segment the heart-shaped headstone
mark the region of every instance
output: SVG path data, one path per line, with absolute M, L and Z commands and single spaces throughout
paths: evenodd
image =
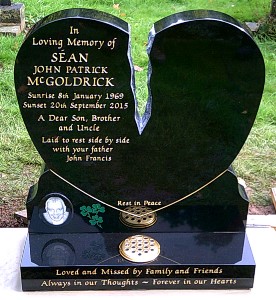
M 15 81 L 18 100 L 25 124 L 35 146 L 48 167 L 68 183 L 107 204 L 117 208 L 132 204 L 145 205 L 161 208 L 184 198 L 213 181 L 224 172 L 237 156 L 249 133 L 257 113 L 264 85 L 264 65 L 262 55 L 249 33 L 235 20 L 223 14 L 210 11 L 191 11 L 172 15 L 156 23 L 150 33 L 148 48 L 149 58 L 149 97 L 143 117 L 138 114 L 135 94 L 134 69 L 131 60 L 128 24 L 113 16 L 93 10 L 75 9 L 58 12 L 43 19 L 28 34 L 17 56 L 15 68 Z

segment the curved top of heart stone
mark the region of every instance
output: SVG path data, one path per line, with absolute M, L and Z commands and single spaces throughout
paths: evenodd
M 129 27 L 125 22 L 115 17 L 97 11 L 77 9 L 58 12 L 42 20 L 30 31 L 17 56 L 15 68 L 15 83 L 18 100 L 23 118 L 29 133 L 38 151 L 48 167 L 70 184 L 113 207 L 119 207 L 122 202 L 130 205 L 135 201 L 159 208 L 169 205 L 205 186 L 222 174 L 234 160 L 244 143 L 254 122 L 262 95 L 264 83 L 264 62 L 259 49 L 249 33 L 234 19 L 218 12 L 202 11 L 193 11 L 176 14 L 161 20 L 154 25 L 149 38 L 149 98 L 144 116 L 138 116 L 135 93 L 134 72 L 130 52 Z

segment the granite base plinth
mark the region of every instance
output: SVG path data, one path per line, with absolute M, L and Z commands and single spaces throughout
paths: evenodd
M 154 261 L 146 263 L 133 263 L 126 260 L 119 254 L 118 246 L 121 241 L 128 237 L 126 233 L 108 234 L 97 233 L 81 234 L 32 234 L 27 237 L 21 264 L 22 291 L 32 291 L 81 290 L 109 290 L 144 289 L 248 289 L 253 287 L 255 268 L 255 263 L 249 243 L 244 232 L 230 233 L 153 233 L 149 235 L 158 241 L 161 247 L 161 253 Z

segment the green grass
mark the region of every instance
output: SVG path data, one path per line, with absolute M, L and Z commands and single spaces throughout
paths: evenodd
M 276 152 L 276 116 L 275 107 L 276 89 L 276 41 L 268 39 L 257 40 L 263 55 L 266 67 L 266 82 L 262 100 L 255 123 L 249 136 L 243 148 L 235 162 L 234 165 L 239 176 L 240 176 L 246 181 L 252 192 L 251 201 L 259 205 L 266 205 L 271 204 L 271 200 L 270 189 L 276 186 L 276 166 L 275 162 Z
M 66 9 L 76 7 L 81 7 L 100 10 L 114 15 L 124 20 L 130 24 L 132 29 L 132 39 L 133 45 L 132 54 L 134 58 L 134 63 L 146 69 L 148 61 L 145 49 L 148 34 L 154 22 L 171 14 L 186 10 L 203 9 L 217 10 L 230 15 L 242 21 L 257 21 L 269 13 L 270 7 L 270 0 L 192 0 L 163 0 L 159 1 L 151 0 L 125 0 L 121 1 L 99 0 L 61 0 L 57 1 L 47 0 L 25 0 L 24 3 L 26 7 L 27 17 L 26 15 L 27 22 L 32 23 L 37 21 L 42 17 L 61 9 Z M 119 6 L 116 10 L 113 6 L 119 2 Z
M 256 21 L 266 18 L 270 10 L 270 0 L 170 0 L 161 1 L 131 0 L 114 1 L 100 0 L 61 0 L 57 1 L 49 0 L 24 0 L 26 17 L 28 28 L 43 17 L 58 10 L 77 7 L 96 9 L 112 14 L 126 21 L 131 25 L 132 53 L 134 64 L 142 68 L 142 72 L 136 72 L 136 77 L 138 97 L 142 107 L 147 97 L 146 81 L 148 60 L 146 52 L 146 46 L 148 34 L 154 22 L 171 14 L 186 10 L 199 9 L 209 9 L 224 12 L 241 21 Z M 13 76 L 13 66 L 17 52 L 24 38 L 23 34 L 17 37 L 0 37 L 0 171 L 0 204 L 15 198 L 25 198 L 29 185 L 37 181 L 41 161 L 25 129 L 18 107 L 14 89 Z M 275 135 L 276 122 L 275 118 L 276 54 L 276 40 L 263 38 L 257 41 L 265 58 L 267 75 L 265 89 L 261 106 L 255 124 L 245 145 L 234 164 L 238 175 L 244 179 L 253 191 L 251 201 L 263 205 L 270 204 L 269 188 L 276 185 L 275 170 L 274 164 L 276 155 Z M 113 5 L 119 3 L 119 7 Z

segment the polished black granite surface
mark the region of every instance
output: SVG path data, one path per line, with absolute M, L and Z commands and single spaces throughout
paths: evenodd
M 34 233 L 57 233 L 98 232 L 132 232 L 134 228 L 129 228 L 122 223 L 119 218 L 121 211 L 115 209 L 92 199 L 58 178 L 51 172 L 47 169 L 41 177 L 38 184 L 31 188 L 28 200 L 29 232 Z M 134 230 L 138 233 L 141 232 L 145 233 L 150 232 L 211 232 L 244 231 L 247 216 L 248 204 L 248 199 L 243 187 L 239 185 L 233 170 L 229 169 L 226 173 L 211 184 L 192 196 L 184 200 L 162 209 L 158 206 L 150 206 L 156 210 L 157 218 L 157 222 L 149 228 Z M 63 224 L 59 226 L 52 225 L 44 218 L 45 210 L 45 194 L 47 199 L 54 196 L 64 199 L 69 216 Z M 96 215 L 101 217 L 101 223 L 91 224 L 91 218 Z M 97 204 L 98 208 L 88 214 L 85 213 L 84 207 L 95 207 Z
M 20 110 L 27 129 L 35 146 L 45 163 L 38 183 L 31 187 L 27 200 L 27 208 L 29 233 L 22 258 L 21 273 L 23 290 L 143 289 L 202 288 L 208 289 L 249 288 L 253 286 L 255 263 L 245 232 L 245 228 L 249 201 L 231 166 L 247 138 L 253 125 L 261 100 L 264 83 L 264 62 L 260 51 L 247 29 L 231 17 L 215 11 L 198 10 L 174 14 L 155 23 L 149 35 L 148 46 L 149 63 L 148 70 L 148 98 L 143 116 L 138 113 L 134 67 L 132 63 L 129 24 L 107 13 L 86 9 L 69 9 L 52 14 L 39 21 L 29 32 L 17 55 L 15 66 L 15 86 Z M 126 260 L 119 254 L 119 244 L 131 235 L 148 235 L 160 244 L 160 255 L 151 262 L 138 264 Z M 128 206 L 149 207 L 156 213 L 156 222 L 148 228 L 129 228 L 121 222 L 120 213 Z
M 134 71 L 130 55 L 130 36 L 128 24 L 121 20 L 103 13 L 87 10 L 74 9 L 56 13 L 44 19 L 31 30 L 17 56 L 15 67 L 15 83 L 20 109 L 28 131 L 38 151 L 48 167 L 65 181 L 97 199 L 117 208 L 121 208 L 137 201 L 141 203 L 146 200 L 161 207 L 174 202 L 205 186 L 225 172 L 241 149 L 252 127 L 261 99 L 264 82 L 264 63 L 259 49 L 249 33 L 238 22 L 223 14 L 210 11 L 199 11 L 185 12 L 170 16 L 157 22 L 151 31 L 148 44 L 149 62 L 149 97 L 144 115 L 140 116 L 137 111 Z
M 157 259 L 152 262 L 140 264 L 130 262 L 122 258 L 118 253 L 118 243 L 130 235 L 121 233 L 85 234 L 31 234 L 27 239 L 21 265 L 22 284 L 24 290 L 81 290 L 90 289 L 93 281 L 95 289 L 135 289 L 139 288 L 150 289 L 192 289 L 196 288 L 221 289 L 244 289 L 253 287 L 255 264 L 249 244 L 245 233 L 227 233 L 150 233 L 149 236 L 159 241 L 161 248 L 161 252 Z M 123 286 L 122 280 L 125 280 L 125 286 Z M 164 281 L 170 279 L 170 283 Z M 157 280 L 161 280 L 158 285 Z

